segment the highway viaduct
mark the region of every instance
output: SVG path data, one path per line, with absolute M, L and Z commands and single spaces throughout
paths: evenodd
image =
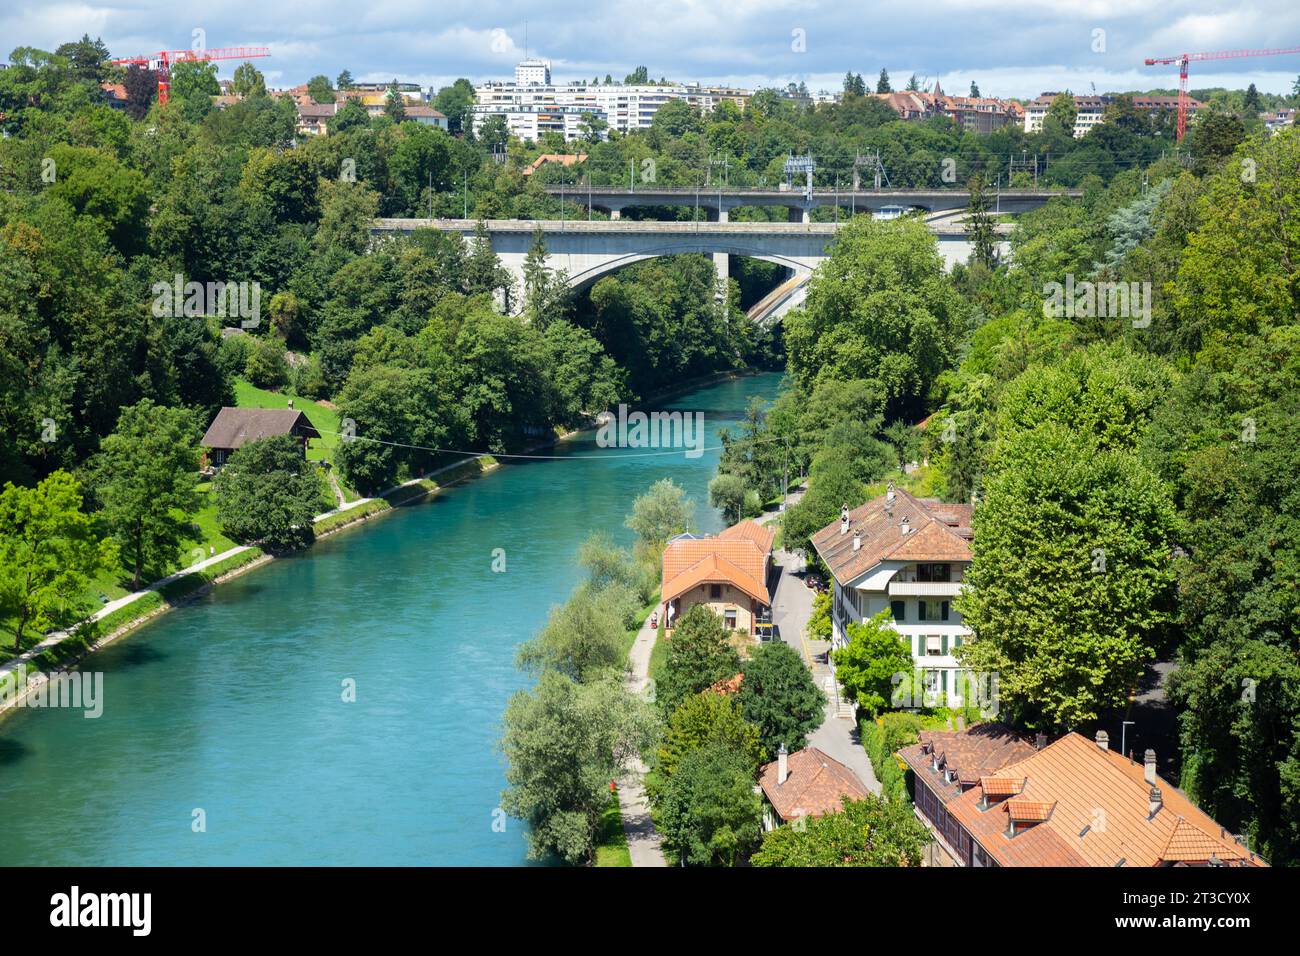
M 545 189 L 551 196 L 606 213 L 612 219 L 620 219 L 623 211 L 630 208 L 661 207 L 691 207 L 705 210 L 711 220 L 727 221 L 732 210 L 742 207 L 785 207 L 792 222 L 810 222 L 812 208 L 838 207 L 849 215 L 858 212 L 878 212 L 888 207 L 924 210 L 928 213 L 959 212 L 968 209 L 969 191 L 960 189 L 815 191 L 809 195 L 804 190 L 659 187 L 647 185 L 629 187 L 548 184 Z M 1031 211 L 1058 197 L 1080 197 L 1080 190 L 996 190 L 989 195 L 992 212 L 1010 214 Z
M 746 256 L 781 265 L 791 271 L 790 278 L 761 303 L 765 307 L 751 317 L 757 320 L 774 320 L 802 301 L 811 272 L 829 256 L 829 248 L 841 224 L 816 223 L 541 220 L 491 220 L 484 223 L 493 251 L 515 280 L 516 289 L 523 289 L 523 263 L 539 228 L 546 241 L 548 267 L 566 274 L 569 287 L 583 289 L 600 277 L 635 262 L 661 256 L 691 253 L 712 255 L 720 278 L 727 279 L 729 255 Z M 428 228 L 460 234 L 468 242 L 473 242 L 478 223 L 473 220 L 423 219 L 376 219 L 371 230 L 377 235 L 404 234 Z M 949 222 L 931 222 L 946 268 L 968 259 L 971 248 L 962 225 Z M 1005 235 L 1011 226 L 1000 223 L 998 230 Z

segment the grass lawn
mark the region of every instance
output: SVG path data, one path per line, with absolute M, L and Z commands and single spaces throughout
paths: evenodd
M 609 802 L 602 816 L 600 833 L 597 838 L 595 865 L 599 867 L 632 867 L 630 854 L 623 829 L 620 809 L 617 794 L 611 792 Z
M 294 407 L 304 412 L 313 425 L 322 433 L 320 439 L 310 439 L 307 455 L 309 460 L 317 461 L 331 458 L 333 449 L 338 445 L 339 419 L 338 412 L 313 400 L 258 388 L 244 378 L 235 378 L 236 403 L 237 407 L 258 408 L 287 408 L 290 399 L 294 399 Z

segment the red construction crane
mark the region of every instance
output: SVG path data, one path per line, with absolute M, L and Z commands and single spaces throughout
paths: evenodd
M 1189 99 L 1187 88 L 1189 62 L 1300 53 L 1300 48 L 1240 50 L 1183 54 L 1176 56 L 1144 59 L 1147 66 L 1178 64 L 1180 72 L 1180 82 L 1178 104 L 1177 133 L 1176 140 L 1181 143 L 1186 129 L 1186 118 Z
M 244 60 L 259 57 L 269 56 L 269 49 L 265 47 L 235 47 L 204 50 L 193 50 L 163 51 L 153 56 L 139 56 L 114 59 L 110 62 L 120 65 L 144 65 L 158 73 L 158 103 L 165 104 L 168 100 L 170 66 L 176 62 L 234 59 Z

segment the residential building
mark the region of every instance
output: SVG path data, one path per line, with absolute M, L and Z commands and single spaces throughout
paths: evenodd
M 950 118 L 964 129 L 979 133 L 988 133 L 1021 120 L 1023 109 L 1020 104 L 995 98 L 951 96 L 942 91 L 940 84 L 936 81 L 933 91 L 906 91 L 877 94 L 871 94 L 882 100 L 899 114 L 901 119 L 912 121 L 938 116 Z
M 668 542 L 663 555 L 661 584 L 662 620 L 666 630 L 671 630 L 676 620 L 693 606 L 702 604 L 721 617 L 727 630 L 739 630 L 761 640 L 771 637 L 771 594 L 769 583 L 773 570 L 771 555 L 774 533 L 765 526 L 747 519 L 711 537 L 679 535 Z
M 1270 133 L 1276 133 L 1295 124 L 1296 110 L 1291 108 L 1284 108 L 1274 111 L 1270 111 L 1259 114 Z
M 542 60 L 526 60 L 517 65 L 514 82 L 489 82 L 476 87 L 476 102 L 472 114 L 475 132 L 492 116 L 504 116 L 512 134 L 535 142 L 542 132 L 562 132 L 567 140 L 579 139 L 578 125 L 583 113 L 590 113 L 605 121 L 610 129 L 622 133 L 649 128 L 659 107 L 673 99 L 684 99 L 703 112 L 710 111 L 723 102 L 731 102 L 744 111 L 752 91 L 726 87 L 670 83 L 636 85 L 582 81 L 556 84 L 551 81 L 549 62 Z M 575 118 L 571 121 L 559 119 L 570 114 Z
M 832 574 L 832 644 L 837 648 L 848 644 L 847 626 L 889 611 L 891 623 L 907 644 L 923 683 L 925 704 L 968 706 L 969 673 L 957 660 L 954 652 L 973 635 L 954 605 L 972 558 L 971 505 L 942 503 L 936 499 L 919 499 L 890 485 L 887 493 L 850 511 L 846 505 L 839 520 L 812 535 L 812 545 Z
M 128 94 L 124 84 L 120 83 L 106 83 L 100 84 L 105 104 L 116 111 L 125 111 L 128 101 Z
M 920 743 L 897 752 L 912 771 L 916 812 L 934 833 L 937 844 L 955 865 L 975 867 L 1026 866 L 1151 867 L 1170 866 L 1267 866 L 1265 862 L 1155 772 L 1156 754 L 1148 749 L 1141 764 L 1109 749 L 1107 732 L 1100 731 L 1093 742 L 1071 731 L 1049 745 L 1041 736 L 1027 756 L 1013 756 L 1024 745 L 1004 740 L 997 751 L 954 739 L 954 735 L 922 734 Z M 978 726 L 965 733 L 970 738 L 982 729 Z
M 275 409 L 223 407 L 213 421 L 201 441 L 201 446 L 208 450 L 209 463 L 216 467 L 222 466 L 232 452 L 246 444 L 263 438 L 285 435 L 296 436 L 305 454 L 309 439 L 321 437 L 303 411 L 292 408 Z
M 1084 136 L 1094 127 L 1104 121 L 1106 109 L 1121 97 L 1116 94 L 1074 96 L 1076 116 L 1073 134 L 1076 139 Z M 1024 107 L 1024 128 L 1027 133 L 1039 132 L 1052 102 L 1058 94 L 1053 91 L 1042 94 Z M 1148 112 L 1168 111 L 1175 114 L 1178 109 L 1178 96 L 1134 94 L 1129 97 L 1136 109 Z M 1206 106 L 1202 103 L 1189 98 L 1188 109 L 1189 119 Z
M 534 85 L 547 86 L 551 85 L 551 66 L 550 61 L 536 58 L 530 58 L 519 62 L 515 68 L 515 83 L 520 86 L 529 86 Z
M 761 766 L 758 786 L 764 798 L 763 813 L 763 829 L 768 831 L 806 817 L 816 818 L 843 810 L 843 799 L 862 800 L 868 796 L 868 791 L 853 771 L 815 747 L 807 747 L 790 755 L 782 743 L 776 761 Z

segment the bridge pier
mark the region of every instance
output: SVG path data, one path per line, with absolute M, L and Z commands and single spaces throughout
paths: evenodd
M 621 209 L 610 209 L 609 216 L 611 221 L 617 221 L 621 219 Z
M 719 280 L 725 286 L 729 279 L 729 255 L 724 252 L 716 252 L 712 254 L 716 273 Z
M 809 207 L 804 207 L 790 206 L 788 209 L 787 221 L 794 223 L 811 223 Z

